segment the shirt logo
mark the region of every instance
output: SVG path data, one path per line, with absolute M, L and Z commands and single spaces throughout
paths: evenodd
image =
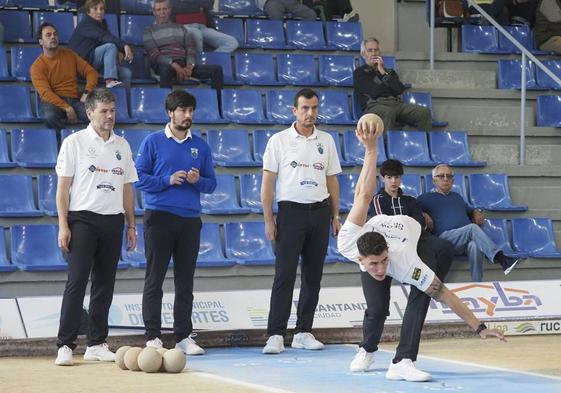
M 121 176 L 124 174 L 124 170 L 123 169 L 119 167 L 116 167 L 111 170 L 112 174 L 116 175 Z
M 322 163 L 314 163 L 313 166 L 314 169 L 319 170 L 324 170 L 325 167 L 324 166 Z
M 306 188 L 311 188 L 318 187 L 318 183 L 312 179 L 305 179 L 300 182 L 300 185 Z
M 193 159 L 196 159 L 198 156 L 198 148 L 191 148 L 191 155 Z
M 298 165 L 299 164 L 295 161 L 292 161 L 290 164 L 291 167 L 296 168 Z
M 122 156 L 119 150 L 117 150 L 115 151 L 115 155 L 117 159 L 117 160 L 121 160 L 122 158 Z
M 317 148 L 319 153 L 322 154 L 323 154 L 324 150 L 323 145 L 321 143 L 317 143 Z
M 88 157 L 93 158 L 97 157 L 96 156 L 96 149 L 93 147 L 89 147 L 88 150 Z
M 107 182 L 102 182 L 96 186 L 97 189 L 105 193 L 112 192 L 110 191 L 115 191 L 115 188 L 111 183 Z
M 412 274 L 412 279 L 418 281 L 421 275 L 421 269 L 419 268 L 415 268 Z
M 94 172 L 96 171 L 96 167 L 93 165 L 91 165 L 88 169 L 89 171 L 93 173 Z

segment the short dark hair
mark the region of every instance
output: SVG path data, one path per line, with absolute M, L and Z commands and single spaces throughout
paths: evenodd
M 373 232 L 367 232 L 360 236 L 356 242 L 359 253 L 363 258 L 370 255 L 381 255 L 388 247 L 386 240 L 383 235 L 378 232 L 371 231 Z
M 192 107 L 194 111 L 196 108 L 196 98 L 185 90 L 181 90 L 177 89 L 179 90 L 174 90 L 168 95 L 166 99 L 165 104 L 166 111 L 175 111 L 179 107 L 183 108 L 187 108 Z
M 104 104 L 115 102 L 115 97 L 113 93 L 109 89 L 105 88 L 96 88 L 89 93 L 86 97 L 84 105 L 86 110 L 93 111 L 95 110 L 97 103 L 106 103 Z
M 307 99 L 310 99 L 314 97 L 319 98 L 318 94 L 312 89 L 310 88 L 303 88 L 297 92 L 294 98 L 294 102 L 293 105 L 294 107 L 298 107 L 298 101 L 300 97 L 303 97 Z
M 105 7 L 106 3 L 105 0 L 86 0 L 83 5 L 82 8 L 85 13 L 89 13 L 90 9 L 94 8 L 95 7 L 100 4 L 103 4 Z
M 404 174 L 404 171 L 402 163 L 398 160 L 392 159 L 387 159 L 387 160 L 383 162 L 380 168 L 380 172 L 381 176 L 400 176 Z
M 36 31 L 36 36 L 38 40 L 42 39 L 42 32 L 44 28 L 48 27 L 52 27 L 56 31 L 58 32 L 57 28 L 52 24 L 48 22 L 43 22 L 38 28 L 37 33 Z

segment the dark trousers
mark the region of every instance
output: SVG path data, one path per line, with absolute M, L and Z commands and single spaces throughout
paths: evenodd
M 43 120 L 48 128 L 59 130 L 74 125 L 68 123 L 66 112 L 62 109 L 45 101 L 41 101 L 40 108 L 40 116 Z M 76 113 L 79 123 L 86 123 L 89 121 L 86 114 L 84 103 L 79 100 L 74 98 L 62 97 L 62 99 L 72 107 Z
M 319 2 L 315 2 L 312 0 L 304 0 L 303 4 L 313 9 L 315 6 L 321 6 L 323 7 L 326 19 L 331 19 L 335 15 L 341 16 L 352 11 L 352 7 L 349 0 L 322 0 Z
M 389 313 L 391 282 L 391 277 L 387 277 L 381 282 L 376 280 L 366 272 L 361 272 L 362 286 L 367 305 L 363 322 L 363 341 L 359 345 L 369 352 L 377 351 L 385 321 Z M 411 285 L 408 301 L 403 317 L 399 344 L 393 361 L 397 362 L 404 358 L 416 360 L 419 348 L 420 336 L 430 301 L 430 297 L 415 287 Z M 423 230 L 418 243 L 417 252 L 424 263 L 434 271 L 439 279 L 443 281 L 449 271 L 454 254 L 454 249 L 451 243 L 435 236 Z
M 274 282 L 272 288 L 267 332 L 269 336 L 274 335 L 285 336 L 290 315 L 298 263 L 300 255 L 302 259 L 301 268 L 301 286 L 297 309 L 297 317 L 295 333 L 306 332 L 311 332 L 315 310 L 318 301 L 324 261 L 329 241 L 330 225 L 330 208 L 328 202 L 315 209 L 304 209 L 291 202 L 279 202 L 279 210 L 277 218 L 277 237 L 275 247 L 276 253 Z
M 146 210 L 144 217 L 144 225 L 145 253 L 147 264 L 143 294 L 142 305 L 143 318 L 145 326 L 145 335 L 148 341 L 161 336 L 161 313 L 163 292 L 162 287 L 171 257 L 174 262 L 174 286 L 175 290 L 174 307 L 174 321 L 173 326 L 176 342 L 180 342 L 192 333 L 193 280 L 200 244 L 200 234 L 202 223 L 200 218 L 186 218 L 162 211 Z
M 221 65 L 195 65 L 192 72 L 192 77 L 199 79 L 206 80 L 210 79 L 211 83 L 211 87 L 219 92 L 222 90 L 224 83 L 223 71 Z M 173 79 L 176 75 L 175 71 L 170 65 L 164 64 L 158 64 L 156 71 L 160 77 L 160 87 L 165 88 L 172 88 L 172 83 Z
M 392 130 L 396 122 L 403 123 L 407 125 L 412 126 L 417 130 L 430 131 L 432 128 L 432 116 L 429 108 L 419 105 L 394 101 L 396 102 L 384 102 L 386 101 L 366 107 L 365 113 L 372 113 L 376 114 L 382 118 L 386 130 Z
M 87 345 L 92 346 L 104 343 L 108 334 L 108 313 L 112 301 L 118 260 L 121 252 L 124 222 L 123 214 L 111 215 L 101 215 L 86 211 L 78 212 L 69 212 L 68 221 L 71 232 L 70 251 L 68 257 L 68 277 L 63 297 L 57 343 L 58 347 L 66 345 L 72 349 L 76 348 L 75 341 L 79 330 L 86 287 L 91 272 L 91 282 L 87 339 Z

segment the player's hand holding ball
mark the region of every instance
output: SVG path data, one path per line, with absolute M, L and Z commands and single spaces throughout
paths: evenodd
M 378 115 L 371 113 L 367 113 L 360 118 L 357 124 L 356 131 L 356 136 L 365 147 L 366 148 L 375 148 L 377 139 L 383 132 L 384 126 L 382 119 Z

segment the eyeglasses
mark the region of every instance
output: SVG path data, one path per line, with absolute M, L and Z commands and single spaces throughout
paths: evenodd
M 368 48 L 364 50 L 366 51 L 364 52 L 371 53 L 377 53 L 381 51 L 377 48 Z
M 452 174 L 441 174 L 433 176 L 440 179 L 453 179 L 454 177 L 454 175 Z

